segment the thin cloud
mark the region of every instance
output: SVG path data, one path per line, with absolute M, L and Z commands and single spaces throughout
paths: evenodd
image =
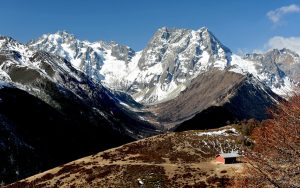
M 265 44 L 265 48 L 268 49 L 279 49 L 286 48 L 291 50 L 299 54 L 300 56 L 300 37 L 288 37 L 276 36 L 269 39 L 269 41 Z
M 292 13 L 296 13 L 300 12 L 300 8 L 299 6 L 295 4 L 291 4 L 291 5 L 281 7 L 274 10 L 269 11 L 267 14 L 267 16 L 270 20 L 271 21 L 275 24 L 279 22 L 282 18 L 284 15 Z

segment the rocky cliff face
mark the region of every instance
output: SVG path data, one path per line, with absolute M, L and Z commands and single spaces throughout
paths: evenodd
M 275 92 L 281 95 L 287 95 L 293 90 L 293 86 L 298 85 L 300 79 L 299 75 L 300 67 L 300 58 L 298 54 L 287 49 L 278 50 L 277 48 L 273 50 L 269 51 L 264 54 L 248 54 L 243 57 L 243 59 L 252 61 L 256 63 L 256 68 L 258 77 L 268 86 Z
M 222 45 L 206 28 L 202 28 L 196 31 L 185 29 L 174 29 L 160 28 L 154 35 L 142 53 L 141 57 L 138 62 L 138 67 L 141 71 L 133 84 L 136 91 L 133 90 L 133 97 L 138 101 L 148 104 L 152 104 L 169 100 L 177 96 L 180 92 L 184 90 L 191 80 L 203 72 L 207 71 L 214 67 L 219 67 L 220 69 L 224 69 L 230 61 L 230 57 L 231 53 L 229 49 Z
M 87 41 L 80 41 L 70 34 L 65 32 L 58 32 L 54 34 L 43 35 L 42 37 L 29 43 L 28 46 L 32 49 L 36 49 L 53 53 L 66 59 L 71 62 L 72 66 L 81 71 L 98 82 L 100 82 L 112 90 L 124 92 L 130 95 L 137 101 L 147 105 L 156 104 L 167 101 L 176 97 L 189 86 L 190 82 L 199 75 L 212 69 L 227 70 L 245 75 L 251 74 L 269 87 L 277 94 L 282 95 L 292 91 L 297 84 L 298 80 L 297 74 L 295 70 L 299 65 L 299 56 L 288 50 L 276 50 L 262 54 L 249 54 L 244 57 L 241 57 L 234 54 L 226 47 L 206 28 L 202 28 L 198 30 L 162 28 L 157 31 L 144 49 L 140 52 L 136 52 L 129 47 L 112 42 L 107 43 L 102 41 L 91 43 Z
M 100 72 L 105 61 L 109 58 L 114 60 L 119 61 L 129 62 L 136 53 L 130 48 L 126 46 L 120 45 L 114 42 L 105 42 L 101 41 L 92 43 L 87 41 L 81 41 L 75 38 L 75 36 L 65 31 L 60 31 L 53 34 L 46 34 L 39 38 L 28 43 L 28 47 L 33 50 L 40 50 L 55 54 L 59 56 L 64 58 L 71 63 L 73 67 L 83 72 L 90 77 L 95 81 L 100 81 L 105 79 L 104 75 Z
M 64 57 L 71 62 L 74 67 L 84 72 L 91 77 L 99 81 L 109 88 L 118 90 L 131 94 L 133 98 L 139 102 L 147 104 L 151 104 L 168 100 L 177 96 L 195 76 L 208 69 L 214 67 L 224 68 L 230 61 L 231 51 L 221 44 L 206 28 L 202 28 L 196 31 L 185 29 L 174 29 L 160 28 L 154 35 L 145 49 L 141 52 L 135 52 L 130 48 L 114 43 L 94 42 L 96 43 L 81 42 L 66 32 L 60 32 L 49 35 L 45 35 L 39 39 L 28 44 L 30 48 L 42 50 Z M 87 55 L 82 55 L 83 50 Z M 91 49 L 87 50 L 87 46 Z

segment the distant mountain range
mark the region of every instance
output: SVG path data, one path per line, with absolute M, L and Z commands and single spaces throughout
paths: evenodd
M 300 64 L 300 60 L 299 55 L 287 49 L 277 50 L 270 51 L 264 54 L 247 54 L 244 58 L 234 54 L 226 47 L 206 28 L 202 28 L 196 31 L 185 29 L 174 29 L 162 28 L 157 31 L 149 42 L 144 50 L 137 52 L 127 46 L 121 45 L 114 42 L 95 42 L 81 41 L 75 38 L 75 36 L 66 32 L 58 32 L 54 34 L 44 35 L 36 40 L 31 41 L 28 45 L 29 49 L 46 51 L 64 58 L 70 62 L 74 68 L 83 72 L 90 77 L 111 89 L 118 90 L 130 94 L 135 100 L 144 104 L 153 104 L 162 102 L 174 98 L 189 85 L 190 81 L 203 73 L 215 68 L 222 70 L 226 70 L 243 74 L 251 74 L 269 87 L 276 93 L 281 95 L 292 90 L 295 83 L 300 81 L 297 75 Z
M 26 44 L 22 44 L 9 37 L 0 36 L 0 170 L 0 181 L 10 182 L 75 159 L 138 139 L 168 131 L 219 127 L 233 121 L 254 118 L 261 120 L 267 118 L 266 109 L 272 106 L 295 91 L 299 82 L 300 60 L 299 55 L 287 49 L 269 51 L 263 54 L 248 54 L 242 57 L 234 54 L 226 47 L 205 27 L 198 30 L 160 28 L 154 35 L 144 50 L 136 52 L 129 47 L 113 42 L 91 42 L 77 40 L 75 36 L 64 31 L 53 34 L 46 34 Z

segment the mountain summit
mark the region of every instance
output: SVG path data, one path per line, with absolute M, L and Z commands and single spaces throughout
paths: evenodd
M 44 35 L 38 39 L 31 41 L 28 45 L 30 49 L 46 51 L 57 55 L 67 59 L 78 70 L 83 72 L 94 80 L 101 83 L 110 89 L 128 93 L 137 101 L 144 104 L 157 104 L 174 98 L 184 91 L 192 80 L 201 74 L 215 68 L 222 70 L 227 69 L 242 74 L 251 74 L 271 88 L 276 93 L 282 95 L 293 90 L 294 85 L 300 80 L 291 69 L 281 63 L 282 59 L 275 58 L 272 62 L 269 51 L 265 54 L 249 54 L 243 58 L 234 54 L 215 37 L 208 29 L 204 27 L 197 30 L 168 28 L 164 27 L 157 30 L 157 31 L 144 49 L 140 52 L 136 52 L 128 46 L 118 44 L 114 42 L 105 42 L 101 41 L 95 42 L 81 41 L 77 39 L 73 35 L 63 31 L 52 34 Z M 297 67 L 300 63 L 298 58 L 293 54 L 288 61 L 293 63 L 293 68 Z M 270 65 L 266 65 L 266 61 L 271 62 Z M 285 54 L 293 53 L 290 51 Z
M 0 166 L 2 170 L 0 176 L 9 182 L 61 164 L 68 161 L 135 140 L 168 131 L 194 129 L 203 129 L 224 126 L 225 122 L 253 118 L 261 120 L 267 118 L 266 109 L 272 106 L 282 99 L 278 94 L 282 96 L 291 92 L 300 80 L 298 73 L 300 69 L 299 55 L 287 49 L 269 51 L 264 54 L 249 54 L 243 57 L 234 54 L 225 46 L 206 27 L 198 30 L 167 28 L 163 27 L 157 31 L 143 50 L 137 52 L 127 46 L 112 42 L 99 41 L 95 42 L 81 41 L 71 34 L 65 31 L 44 35 L 26 44 L 22 44 L 9 37 L 0 36 L 0 126 L 0 131 L 5 133 L 0 135 Z

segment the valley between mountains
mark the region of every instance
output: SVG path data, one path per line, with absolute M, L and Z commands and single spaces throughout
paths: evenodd
M 263 120 L 268 117 L 267 109 L 274 106 L 295 93 L 299 82 L 300 55 L 288 49 L 274 49 L 261 54 L 254 53 L 241 56 L 235 54 L 219 40 L 206 27 L 198 30 L 167 28 L 163 27 L 157 30 L 142 51 L 136 51 L 129 47 L 115 42 L 96 42 L 82 41 L 66 31 L 62 31 L 52 34 L 46 34 L 25 44 L 20 43 L 10 37 L 0 35 L 0 182 L 7 184 L 32 176 L 7 187 L 27 187 L 59 187 L 63 186 L 88 187 L 104 185 L 132 187 L 139 185 L 139 180 L 150 187 L 158 187 L 183 186 L 182 178 L 186 179 L 188 185 L 198 186 L 213 185 L 218 186 L 226 181 L 229 185 L 233 174 L 241 168 L 221 169 L 210 161 L 215 155 L 223 150 L 238 149 L 240 133 L 233 127 L 223 126 L 250 119 Z M 203 174 L 196 177 L 186 172 L 198 170 Z M 202 133 L 206 129 L 218 129 L 208 133 Z M 53 170 L 34 176 L 33 175 L 53 168 Z M 206 162 L 207 172 L 200 165 Z M 214 131 L 223 133 L 214 135 Z

